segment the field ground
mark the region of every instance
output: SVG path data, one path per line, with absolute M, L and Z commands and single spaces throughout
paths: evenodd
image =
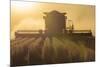
M 49 64 L 51 64 L 65 63 L 80 62 L 84 62 L 95 61 L 95 39 L 94 37 L 82 36 L 68 36 L 70 35 L 66 36 L 64 35 L 62 36 L 56 36 L 42 37 L 38 37 L 24 38 L 20 38 L 20 37 L 15 40 L 11 40 L 11 66 L 15 66 L 32 65 Z

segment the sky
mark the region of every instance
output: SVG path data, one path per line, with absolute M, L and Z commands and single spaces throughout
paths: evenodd
M 66 26 L 67 26 L 71 23 L 75 24 L 74 25 L 74 29 L 77 30 L 92 30 L 93 35 L 95 35 L 95 6 L 93 5 L 87 5 L 71 4 L 67 4 L 51 3 L 36 2 L 32 2 L 18 1 L 11 1 L 11 38 L 14 38 L 14 35 L 15 31 L 20 30 L 40 30 L 40 29 L 44 30 L 45 28 L 45 22 L 43 18 L 43 16 L 45 16 L 44 12 L 50 12 L 54 10 L 56 10 L 62 13 L 65 12 L 68 19 L 66 21 Z M 68 22 L 68 20 L 73 20 L 70 22 Z

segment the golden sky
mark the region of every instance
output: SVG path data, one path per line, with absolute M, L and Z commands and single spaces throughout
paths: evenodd
M 69 4 L 62 4 L 52 3 L 48 3 L 32 2 L 16 1 L 11 1 L 11 38 L 14 38 L 14 32 L 17 30 L 34 30 L 45 29 L 45 26 L 43 16 L 46 16 L 42 13 L 45 12 L 49 12 L 53 10 L 56 10 L 62 13 L 64 12 L 68 13 L 66 15 L 68 18 L 69 19 L 65 21 L 67 22 L 69 20 L 73 20 L 72 21 L 76 30 L 92 30 L 93 34 L 95 34 L 95 6 L 93 5 L 85 5 Z M 69 23 L 65 23 L 67 24 Z

